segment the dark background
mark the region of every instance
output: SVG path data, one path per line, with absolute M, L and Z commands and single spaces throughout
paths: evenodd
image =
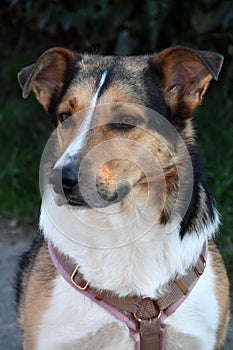
M 38 171 L 41 154 L 49 134 L 51 127 L 44 112 L 32 95 L 27 101 L 21 100 L 21 93 L 16 76 L 21 68 L 34 62 L 42 52 L 52 46 L 62 46 L 81 52 L 123 55 L 131 55 L 151 53 L 173 45 L 180 44 L 199 49 L 216 51 L 225 56 L 224 65 L 218 83 L 212 82 L 203 104 L 195 113 L 195 123 L 197 127 L 202 151 L 207 164 L 206 169 L 207 177 L 216 199 L 223 223 L 217 240 L 228 267 L 228 271 L 232 275 L 233 239 L 232 219 L 233 215 L 233 99 L 233 1 L 205 0 L 174 1 L 170 0 L 159 1 L 155 0 L 112 0 L 42 1 L 5 0 L 0 2 L 0 214 L 3 220 L 15 220 L 19 223 L 35 223 L 38 219 L 40 198 L 38 182 Z

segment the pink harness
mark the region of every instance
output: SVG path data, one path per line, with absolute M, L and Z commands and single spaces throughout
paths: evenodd
M 126 324 L 129 329 L 130 336 L 135 340 L 135 350 L 164 350 L 165 342 L 165 328 L 164 323 L 165 319 L 175 311 L 188 296 L 197 282 L 199 278 L 203 273 L 206 265 L 206 261 L 208 253 L 208 242 L 205 243 L 197 263 L 188 271 L 186 275 L 176 280 L 168 286 L 168 290 L 164 296 L 157 300 L 147 297 L 130 296 L 121 298 L 108 291 L 100 291 L 91 286 L 84 278 L 82 274 L 78 271 L 79 267 L 68 257 L 62 254 L 53 246 L 51 242 L 48 242 L 48 248 L 51 259 L 56 268 L 66 281 L 81 293 L 99 305 L 115 317 Z

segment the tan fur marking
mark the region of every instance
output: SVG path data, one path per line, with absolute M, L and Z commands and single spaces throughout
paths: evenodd
M 217 334 L 217 341 L 215 347 L 216 350 L 220 350 L 225 342 L 227 329 L 230 318 L 229 286 L 229 282 L 223 260 L 214 242 L 211 241 L 209 245 L 209 250 L 211 255 L 212 265 L 215 275 L 215 292 L 218 303 L 219 311 L 219 317 L 220 321 Z
M 165 225 L 169 221 L 172 210 L 176 199 L 177 191 L 178 174 L 176 166 L 170 170 L 171 171 L 165 172 L 166 190 L 167 191 L 166 196 L 166 201 L 163 209 L 160 216 L 160 223 L 161 225 Z
M 72 98 L 69 102 L 71 108 L 74 109 L 76 104 L 77 104 L 76 98 L 74 98 L 76 97 Z
M 101 168 L 99 172 L 99 175 L 103 182 L 104 181 L 106 183 L 108 183 L 110 178 L 112 177 L 112 173 L 110 169 L 107 165 L 108 164 L 104 164 Z
M 64 111 L 70 111 L 71 114 L 74 115 L 90 107 L 90 102 L 92 98 L 94 93 L 93 88 L 92 81 L 90 81 L 86 82 L 80 83 L 78 87 L 77 86 L 73 86 L 68 90 L 59 106 L 58 110 L 58 114 Z
M 24 350 L 33 350 L 36 348 L 36 344 L 40 329 L 41 322 L 44 312 L 48 309 L 51 296 L 54 285 L 55 278 L 57 274 L 55 268 L 50 259 L 47 248 L 45 245 L 40 250 L 35 260 L 34 265 L 28 280 L 27 285 L 27 289 L 25 293 L 25 304 L 20 306 L 24 311 L 24 318 L 22 326 L 24 330 Z
M 183 138 L 187 143 L 191 144 L 195 144 L 195 134 L 192 123 L 192 119 L 187 119 L 185 122 L 185 127 L 181 132 L 181 134 Z

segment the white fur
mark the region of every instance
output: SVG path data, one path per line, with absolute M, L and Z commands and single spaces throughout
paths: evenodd
M 87 133 L 90 128 L 91 123 L 94 110 L 98 97 L 100 91 L 105 81 L 107 75 L 107 71 L 104 71 L 101 77 L 99 85 L 97 90 L 91 101 L 87 114 L 84 119 L 78 131 L 78 134 L 76 138 L 72 141 L 67 149 L 64 153 L 59 159 L 56 164 L 55 167 L 65 165 L 66 161 L 66 159 L 70 159 L 73 155 L 78 154 L 78 153 L 82 148 L 84 146 Z
M 129 293 L 148 296 L 156 298 L 162 293 L 167 282 L 179 274 L 184 274 L 187 269 L 196 262 L 205 240 L 215 233 L 218 223 L 217 212 L 215 223 L 202 228 L 198 234 L 194 232 L 186 235 L 181 242 L 179 235 L 179 224 L 174 224 L 163 227 L 153 218 L 157 216 L 154 209 L 147 208 L 136 220 L 137 209 L 131 206 L 127 207 L 127 216 L 133 220 L 126 223 L 118 209 L 119 203 L 111 206 L 113 214 L 105 210 L 101 212 L 91 209 L 74 211 L 68 206 L 59 207 L 55 205 L 51 189 L 47 188 L 47 199 L 44 198 L 41 210 L 40 226 L 44 233 L 46 238 L 52 241 L 62 251 L 77 261 L 85 278 L 98 288 L 111 290 L 123 296 Z M 115 350 L 117 342 L 122 342 L 121 350 L 133 349 L 133 343 L 127 328 L 105 311 L 75 290 L 60 276 L 57 279 L 49 309 L 45 314 L 42 322 L 37 346 L 37 350 L 74 349 L 92 349 L 100 331 L 104 333 L 107 344 L 102 343 L 100 349 Z M 166 327 L 166 350 L 212 350 L 215 342 L 218 320 L 218 307 L 214 292 L 214 278 L 211 266 L 211 258 L 209 257 L 204 275 L 200 279 L 188 299 L 165 321 Z M 114 333 L 117 338 L 115 344 L 110 334 L 104 332 L 105 327 L 114 323 L 118 325 L 118 331 Z M 92 345 L 84 346 L 84 339 L 93 336 Z M 71 236 L 74 230 L 77 236 Z

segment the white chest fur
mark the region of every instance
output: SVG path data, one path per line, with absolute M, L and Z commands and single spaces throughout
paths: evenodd
M 72 228 L 72 222 L 62 223 L 65 208 L 63 207 L 63 216 L 57 210 L 58 206 L 54 206 L 53 219 L 42 206 L 40 224 L 46 237 L 52 241 L 61 250 L 77 261 L 85 278 L 98 288 L 111 290 L 123 296 L 129 293 L 143 295 L 157 298 L 162 293 L 167 282 L 179 274 L 184 274 L 188 267 L 195 263 L 199 255 L 205 239 L 215 231 L 217 223 L 203 229 L 198 236 L 194 233 L 185 236 L 183 240 L 180 240 L 178 228 L 173 230 L 167 228 L 159 229 L 154 224 L 145 236 L 132 240 L 130 244 L 123 245 L 125 238 L 130 236 L 128 230 L 121 229 L 117 231 L 109 232 L 99 229 L 92 231 L 88 225 L 80 223 L 74 229 L 86 237 L 86 242 L 95 242 L 95 248 L 85 245 L 78 244 L 66 237 Z M 60 275 L 56 282 L 49 308 L 44 317 L 41 326 L 37 350 L 48 349 L 86 349 L 91 350 L 98 339 L 99 345 L 95 349 L 115 350 L 117 345 L 121 343 L 121 350 L 134 349 L 133 342 L 129 335 L 127 327 L 97 305 L 89 300 L 71 287 Z M 166 327 L 166 350 L 211 350 L 214 346 L 218 321 L 218 308 L 214 292 L 214 279 L 211 267 L 211 260 L 209 256 L 205 272 L 186 301 L 165 321 Z M 85 210 L 82 214 L 83 222 L 93 222 L 92 211 Z M 140 224 L 136 222 L 133 232 L 144 229 L 144 225 L 148 225 L 147 221 L 140 220 Z M 102 247 L 105 241 L 109 243 L 114 240 L 111 248 Z M 67 231 L 61 233 L 59 229 L 61 227 Z
M 114 350 L 118 348 L 122 350 L 126 350 L 134 349 L 133 342 L 129 335 L 127 327 L 96 304 L 91 301 L 74 289 L 60 276 L 57 279 L 48 311 L 44 315 L 40 330 L 40 334 L 37 346 L 37 350 L 73 349 L 92 350 L 90 349 L 109 350 Z M 211 263 L 209 258 L 205 273 L 199 281 L 189 297 L 165 322 L 166 328 L 166 350 L 211 350 L 214 346 L 218 321 L 218 309 L 214 293 L 213 274 L 211 268 Z

